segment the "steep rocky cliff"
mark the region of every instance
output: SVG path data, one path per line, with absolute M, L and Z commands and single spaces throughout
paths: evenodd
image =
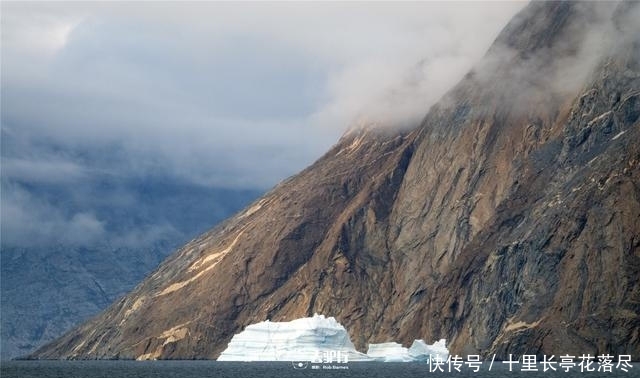
M 352 129 L 318 162 L 282 183 L 238 215 L 181 248 L 128 295 L 112 305 L 106 312 L 34 353 L 33 358 L 215 358 L 225 348 L 230 338 L 248 324 L 268 319 L 280 321 L 321 313 L 334 316 L 348 329 L 357 348 L 371 342 L 449 339 L 452 353 L 508 354 L 615 353 L 640 354 L 640 144 L 640 32 L 635 24 L 640 7 L 633 3 L 534 3 L 530 4 L 504 29 L 483 60 L 412 129 L 400 131 L 368 124 Z

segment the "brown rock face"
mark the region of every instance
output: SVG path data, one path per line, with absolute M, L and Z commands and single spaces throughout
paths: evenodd
M 540 354 L 591 353 L 631 354 L 640 357 L 640 50 L 639 32 L 633 21 L 639 7 L 633 3 L 582 4 L 564 3 L 532 3 L 507 26 L 487 55 L 465 79 L 431 109 L 420 125 L 411 131 L 382 131 L 368 126 L 350 131 L 320 161 L 284 182 L 240 214 L 181 248 L 133 291 L 101 315 L 34 353 L 33 358 L 216 358 L 234 334 L 247 325 L 267 319 L 282 321 L 319 313 L 335 316 L 349 331 L 356 347 L 362 349 L 370 342 L 448 339 L 452 353 Z

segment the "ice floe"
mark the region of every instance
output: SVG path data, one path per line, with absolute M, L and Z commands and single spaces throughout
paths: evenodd
M 338 362 L 359 361 L 409 362 L 420 361 L 428 361 L 430 356 L 439 355 L 443 360 L 447 358 L 448 352 L 445 339 L 441 339 L 432 345 L 427 344 L 422 340 L 415 340 L 410 348 L 404 347 L 400 344 L 393 342 L 370 344 L 366 354 L 357 351 L 350 339 L 348 333 L 344 327 L 332 317 L 316 314 L 312 317 L 298 319 L 288 322 L 274 322 L 266 321 L 247 326 L 243 331 L 233 336 L 228 346 L 219 357 L 217 361 L 302 361 L 321 362 L 330 359 L 334 359 Z

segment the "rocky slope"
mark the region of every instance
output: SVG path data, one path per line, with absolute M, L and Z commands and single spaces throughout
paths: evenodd
M 357 349 L 369 343 L 399 340 L 408 345 L 415 337 L 431 341 L 447 337 L 452 353 L 509 354 L 608 353 L 640 355 L 640 145 L 640 33 L 635 23 L 639 6 L 634 3 L 534 3 L 530 4 L 506 27 L 482 61 L 411 130 L 401 131 L 364 125 L 349 132 L 319 161 L 280 185 L 239 214 L 180 249 L 129 294 L 104 313 L 34 353 L 32 358 L 216 358 L 233 335 L 249 324 L 267 319 L 282 321 L 321 313 L 333 316 L 348 329 Z

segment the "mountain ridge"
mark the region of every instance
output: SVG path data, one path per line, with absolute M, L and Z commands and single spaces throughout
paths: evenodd
M 280 321 L 322 313 L 333 316 L 346 327 L 358 349 L 369 343 L 396 340 L 407 343 L 416 338 L 432 341 L 446 336 L 452 353 L 484 355 L 582 353 L 640 353 L 640 290 L 637 280 L 640 270 L 640 209 L 638 133 L 640 73 L 637 35 L 609 46 L 610 52 L 583 63 L 591 45 L 574 44 L 575 33 L 597 19 L 620 31 L 629 24 L 621 19 L 639 10 L 636 4 L 533 3 L 518 14 L 499 36 L 485 58 L 427 114 L 419 126 L 411 130 L 359 128 L 349 131 L 329 152 L 305 170 L 282 183 L 236 216 L 181 248 L 129 294 L 98 317 L 35 352 L 30 358 L 215 358 L 235 333 L 249 324 L 266 319 Z M 621 287 L 625 293 L 610 300 L 597 296 L 603 291 L 612 293 Z M 575 70 L 578 83 L 561 79 Z M 606 263 L 603 250 L 617 263 Z

